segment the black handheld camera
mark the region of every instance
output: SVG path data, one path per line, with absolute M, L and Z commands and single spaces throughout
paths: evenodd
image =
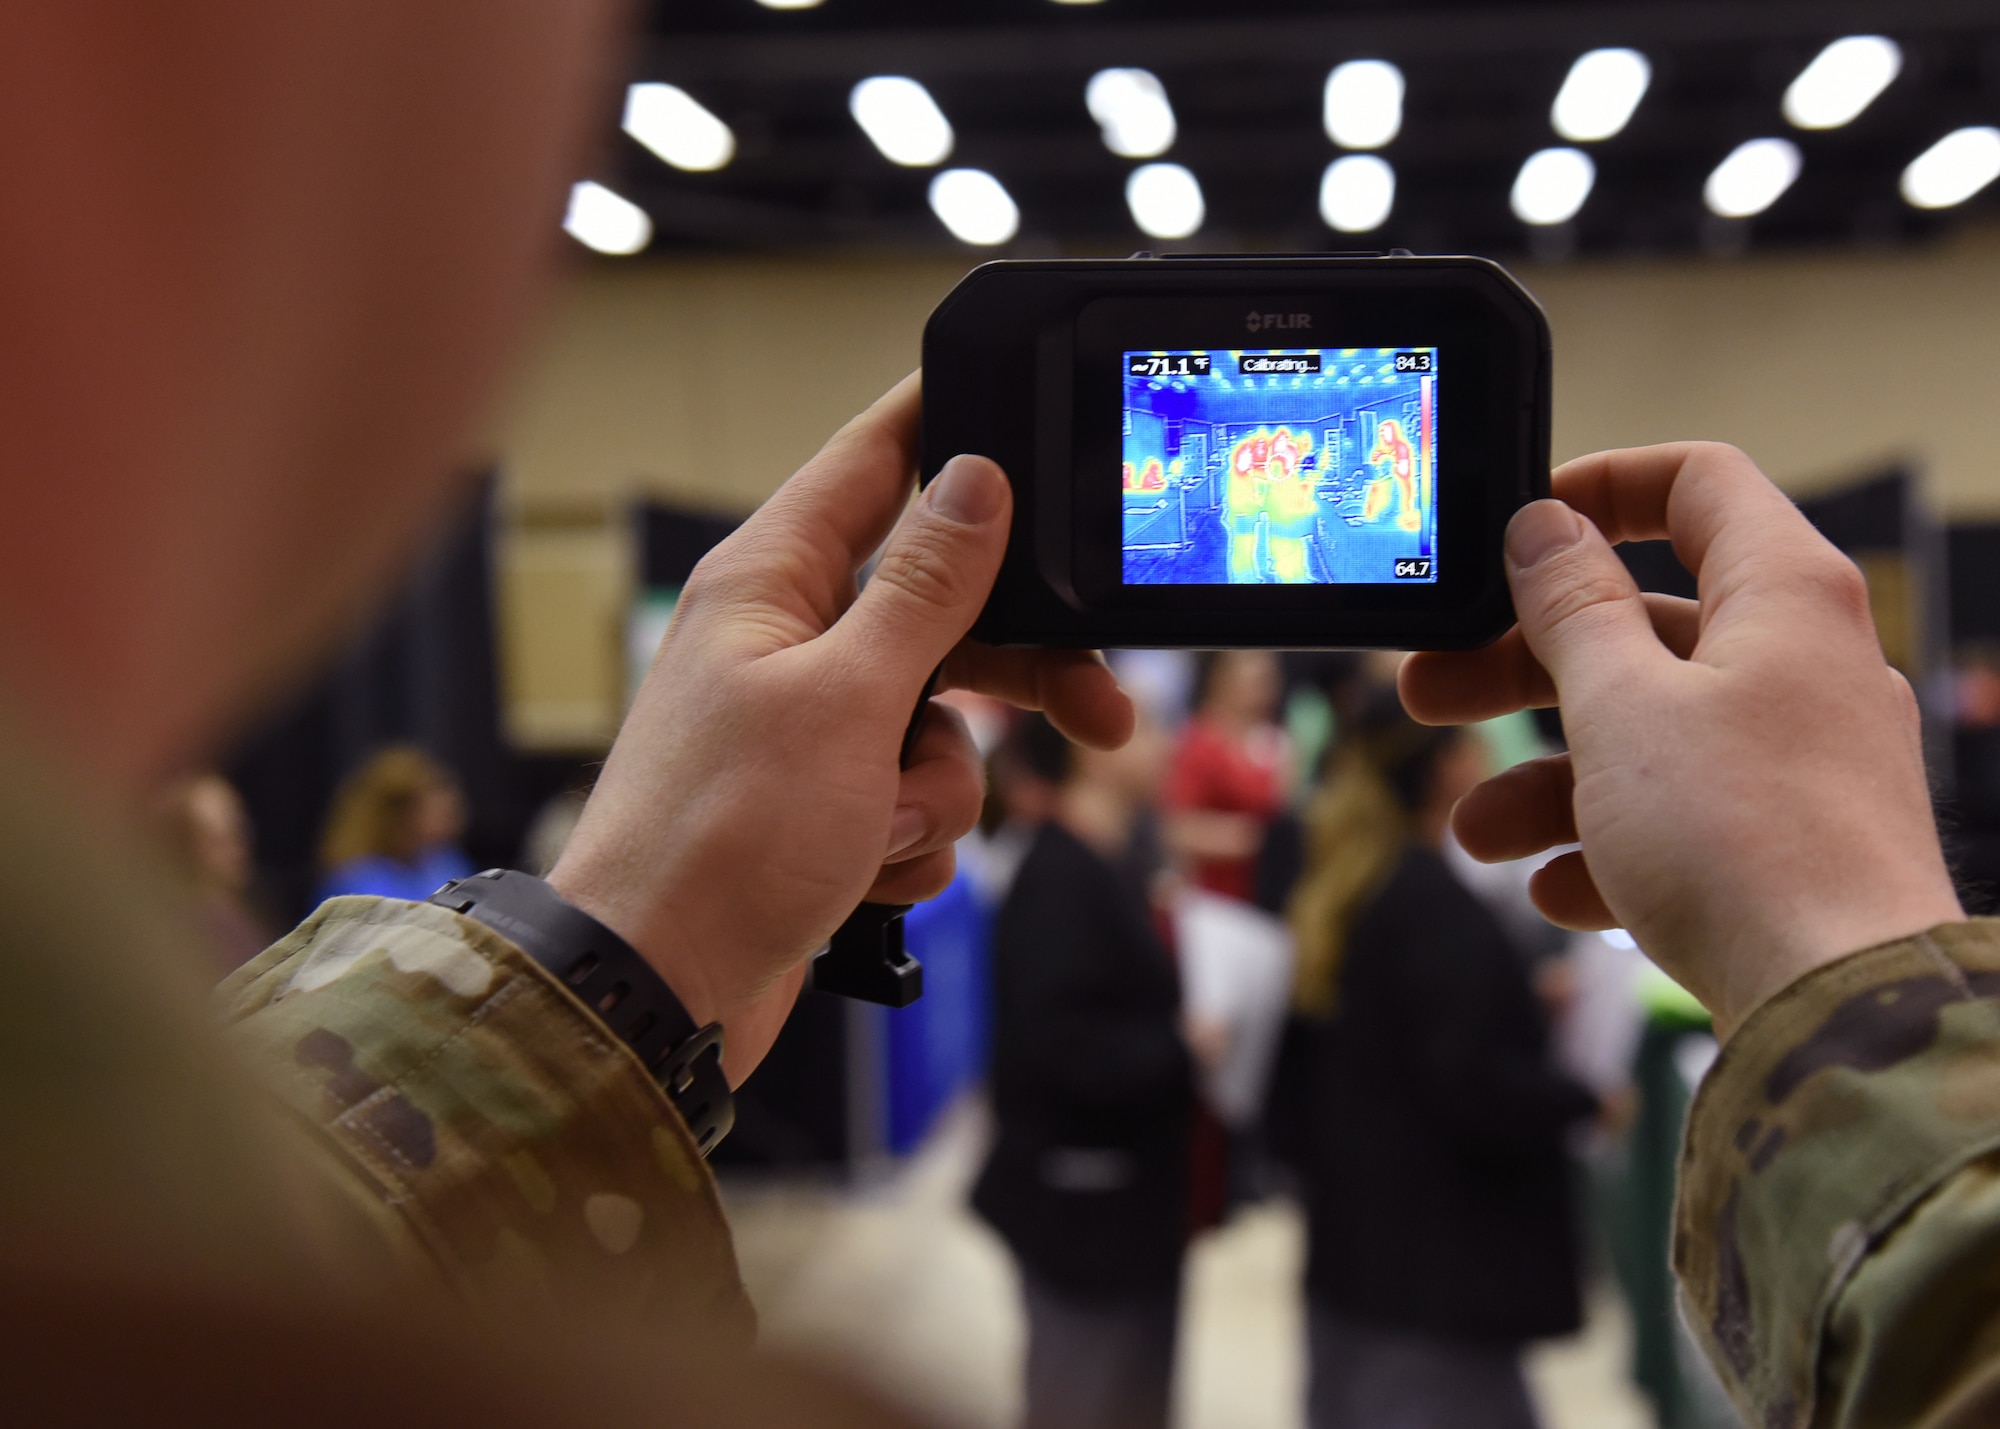
M 1469 648 L 1496 639 L 1514 620 L 1503 568 L 1503 531 L 1514 510 L 1549 491 L 1551 345 L 1547 321 L 1532 297 L 1501 267 L 1480 258 L 1389 255 L 996 262 L 975 270 L 940 304 L 925 330 L 921 471 L 927 481 L 960 452 L 995 458 L 1014 484 L 1014 520 L 1003 566 L 973 635 L 993 644 L 1088 647 Z M 921 995 L 921 969 L 902 949 L 900 909 L 863 905 L 814 964 L 816 987 L 900 1007 Z
M 975 269 L 938 307 L 925 330 L 922 471 L 927 479 L 959 452 L 993 457 L 1013 481 L 1016 508 L 1006 560 L 973 635 L 997 645 L 1462 649 L 1494 640 L 1514 619 L 1502 567 L 1502 536 L 1513 511 L 1548 492 L 1551 350 L 1548 323 L 1535 301 L 1502 267 L 1481 258 L 1387 255 L 996 262 Z

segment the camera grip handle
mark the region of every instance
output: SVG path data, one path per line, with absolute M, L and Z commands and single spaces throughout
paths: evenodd
M 922 965 L 904 949 L 904 917 L 911 905 L 892 905 L 864 902 L 854 910 L 834 933 L 826 949 L 816 955 L 811 967 L 810 985 L 818 991 L 893 1008 L 907 1007 L 921 998 L 923 987 Z M 900 767 L 907 768 L 924 713 L 937 684 L 939 672 L 934 671 L 924 686 L 903 737 L 899 758 Z

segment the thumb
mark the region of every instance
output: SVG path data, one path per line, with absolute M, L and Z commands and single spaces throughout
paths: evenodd
M 1544 499 L 1521 508 L 1509 523 L 1505 544 L 1506 568 L 1522 633 L 1531 651 L 1554 681 L 1561 703 L 1572 705 L 1595 689 L 1616 687 L 1639 672 L 1639 666 L 1669 654 L 1656 635 L 1636 583 L 1596 526 L 1558 500 Z
M 989 594 L 1007 545 L 1012 505 L 1011 485 L 999 466 L 986 458 L 961 454 L 948 463 L 905 514 L 888 541 L 864 590 L 832 631 L 837 642 L 853 646 L 853 655 L 917 689 L 967 633 Z

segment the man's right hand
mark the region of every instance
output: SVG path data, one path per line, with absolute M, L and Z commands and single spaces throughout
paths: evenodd
M 1554 474 L 1554 496 L 1517 512 L 1507 534 L 1507 566 L 1520 624 L 1484 651 L 1415 654 L 1402 667 L 1401 694 L 1414 717 L 1434 724 L 1462 722 L 1559 703 L 1570 753 L 1526 763 L 1487 781 L 1458 805 L 1453 828 L 1466 850 L 1489 862 L 1522 857 L 1581 840 L 1537 873 L 1530 891 L 1543 914 L 1565 928 L 1625 927 L 1648 953 L 1708 1007 L 1724 1035 L 1784 984 L 1847 953 L 1963 917 L 1934 828 L 1912 689 L 1883 659 L 1862 576 L 1737 449 L 1694 443 L 1602 453 L 1567 464 Z M 1611 548 L 1615 542 L 1667 537 L 1699 585 L 1697 602 L 1641 593 Z
M 987 647 L 965 638 L 993 586 L 1011 531 L 1012 487 L 996 464 L 976 456 L 955 457 L 913 503 L 921 392 L 912 377 L 856 419 L 696 568 L 572 838 L 548 879 L 563 896 L 622 935 L 658 970 L 697 1023 L 722 1022 L 727 1035 L 726 1072 L 739 1083 L 775 1041 L 803 982 L 809 959 L 861 900 L 903 904 L 936 895 L 954 876 L 953 843 L 976 823 L 984 796 L 983 768 L 962 718 L 942 702 L 925 705 L 907 769 L 899 761 L 905 731 L 934 670 L 941 688 L 967 688 L 1043 711 L 1071 739 L 1113 749 L 1130 737 L 1135 712 L 1095 652 Z M 872 579 L 860 589 L 856 573 L 879 550 Z

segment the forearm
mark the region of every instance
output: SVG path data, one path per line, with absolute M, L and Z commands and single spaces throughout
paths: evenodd
M 1991 1422 L 2000 1405 L 2000 1299 L 1989 1277 L 2000 1233 L 2000 922 L 1946 924 L 1923 936 L 1876 947 L 1807 975 L 1752 1014 L 1732 1038 L 1696 1100 L 1683 1159 L 1674 1251 L 1690 1322 L 1751 1423 L 1772 1426 L 1936 1426 Z
M 671 1320 L 749 1324 L 732 1252 L 710 1178 L 677 1115 L 634 1056 L 535 964 L 490 929 L 438 907 L 351 897 L 328 902 L 294 933 L 226 981 L 218 996 L 253 1066 L 327 1149 L 323 1173 L 366 1206 L 395 1243 L 413 1247 L 474 1301 L 503 1302 L 526 1283 L 588 1282 L 599 1289 L 625 1285 L 635 1312 Z

